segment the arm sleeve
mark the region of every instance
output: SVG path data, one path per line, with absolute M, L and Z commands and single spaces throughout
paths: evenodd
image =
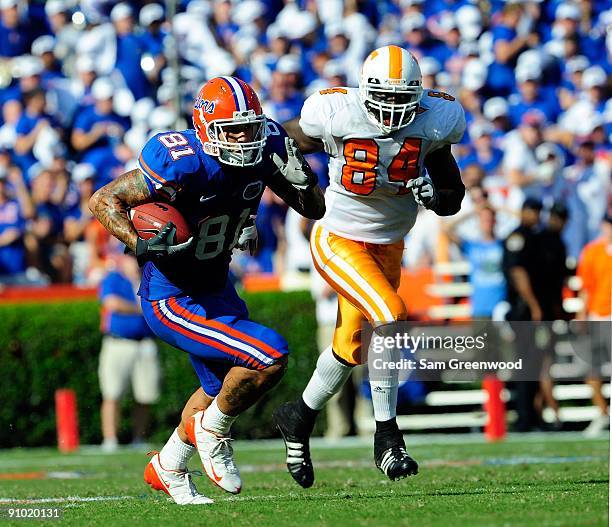
M 464 135 L 466 128 L 466 122 L 465 113 L 463 107 L 456 98 L 454 101 L 443 101 L 446 103 L 445 110 L 447 110 L 447 114 L 440 127 L 438 140 L 445 144 L 455 144 L 460 142 Z
M 465 188 L 461 178 L 460 170 L 451 152 L 450 145 L 442 145 L 441 148 L 429 153 L 425 159 L 425 165 L 428 173 L 438 193 L 438 203 L 433 209 L 436 214 L 440 216 L 450 216 L 459 212 L 465 193 Z
M 429 152 L 437 150 L 447 145 L 454 144 L 461 142 L 466 130 L 466 124 L 465 113 L 462 106 L 456 99 L 448 100 L 440 98 L 435 106 L 430 109 L 431 113 L 429 119 L 428 132 L 429 138 L 432 143 Z
M 150 139 L 145 145 L 138 159 L 138 165 L 144 176 L 152 195 L 161 197 L 172 202 L 182 189 L 188 176 L 194 171 L 193 161 L 187 158 L 197 158 L 195 155 L 181 157 L 175 161 L 171 158 L 170 150 L 163 145 L 159 138 L 161 134 L 157 134 Z
M 326 120 L 326 113 L 324 110 L 325 105 L 322 96 L 319 91 L 307 98 L 302 108 L 299 124 L 304 134 L 312 138 L 323 140 L 325 136 Z
M 322 141 L 326 152 L 331 155 L 335 155 L 336 146 L 331 131 L 331 122 L 334 114 L 347 103 L 347 90 L 343 88 L 336 88 L 329 90 L 322 90 L 315 93 L 307 98 L 302 108 L 299 124 L 304 134 L 314 139 L 318 139 Z

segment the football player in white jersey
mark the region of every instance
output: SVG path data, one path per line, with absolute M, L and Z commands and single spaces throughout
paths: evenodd
M 286 403 L 274 412 L 274 419 L 285 440 L 287 451 L 287 464 L 292 477 L 303 487 L 310 487 L 315 480 L 309 449 L 309 438 L 317 415 L 327 401 L 340 390 L 354 366 L 367 361 L 367 350 L 361 351 L 361 327 L 366 320 L 375 327 L 407 318 L 406 306 L 398 294 L 404 238 L 415 222 L 419 205 L 445 216 L 458 213 L 464 194 L 464 187 L 450 145 L 461 140 L 465 130 L 465 116 L 461 105 L 450 94 L 423 88 L 419 64 L 408 51 L 397 46 L 385 46 L 372 52 L 363 64 L 359 88 L 331 88 L 313 94 L 305 101 L 300 118 L 283 125 L 304 153 L 325 150 L 330 156 L 329 167 L 330 185 L 326 192 L 326 215 L 314 225 L 311 237 L 311 250 L 315 267 L 339 295 L 338 319 L 332 345 L 320 355 L 316 368 L 302 396 L 297 401 Z M 396 422 L 396 409 L 398 384 L 397 369 L 370 380 L 376 425 L 374 452 L 376 466 L 392 480 L 418 473 L 418 465 L 406 452 L 404 440 Z

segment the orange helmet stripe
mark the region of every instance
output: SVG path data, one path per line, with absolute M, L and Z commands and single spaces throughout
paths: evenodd
M 389 51 L 389 79 L 401 79 L 402 71 L 403 67 L 402 60 L 402 50 L 399 46 L 392 45 L 388 47 Z

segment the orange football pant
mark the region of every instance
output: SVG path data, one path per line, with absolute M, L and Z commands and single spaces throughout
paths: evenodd
M 385 323 L 407 319 L 407 312 L 405 303 L 397 293 L 401 275 L 401 263 L 403 251 L 403 240 L 390 244 L 375 244 L 347 239 L 328 231 L 317 222 L 313 228 L 310 241 L 310 246 L 315 267 L 328 284 L 338 293 L 338 312 L 333 341 L 333 350 L 341 358 L 351 364 L 361 364 L 367 361 L 367 350 L 361 350 L 361 326 L 366 320 L 372 323 Z

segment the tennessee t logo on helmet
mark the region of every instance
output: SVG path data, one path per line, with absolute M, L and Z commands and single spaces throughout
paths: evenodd
M 266 118 L 262 111 L 261 104 L 254 90 L 246 82 L 234 77 L 224 76 L 211 79 L 201 88 L 195 101 L 193 111 L 193 123 L 205 153 L 218 157 L 219 161 L 229 165 L 242 167 L 255 165 L 261 162 L 266 141 Z M 245 132 L 247 137 L 245 141 L 229 141 L 228 134 Z
M 359 85 L 360 98 L 367 111 L 368 118 L 374 123 L 385 133 L 396 131 L 412 122 L 416 114 L 423 92 L 421 71 L 416 59 L 409 51 L 397 46 L 389 45 L 374 50 L 366 59 L 363 65 Z

